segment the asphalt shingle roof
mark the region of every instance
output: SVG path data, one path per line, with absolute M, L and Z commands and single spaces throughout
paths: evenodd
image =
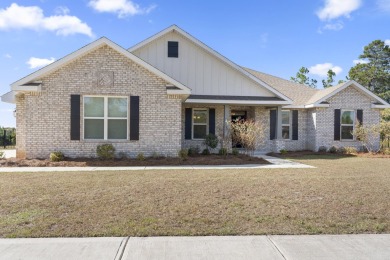
M 344 85 L 344 83 L 328 88 L 324 89 L 315 89 L 308 86 L 274 76 L 261 72 L 256 71 L 248 68 L 243 67 L 246 71 L 250 73 L 271 87 L 288 97 L 293 101 L 293 106 L 297 106 L 306 105 L 312 104 L 321 99 L 325 97 Z

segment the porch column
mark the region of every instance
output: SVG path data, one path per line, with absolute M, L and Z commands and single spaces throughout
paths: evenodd
M 223 126 L 223 137 L 227 137 L 226 136 L 229 132 L 228 126 L 229 127 L 227 123 L 228 122 L 230 121 L 230 106 L 228 105 L 224 105 L 224 117 L 223 121 L 224 119 Z
M 277 136 L 276 134 L 276 139 L 282 139 L 282 108 L 283 107 L 279 106 L 277 108 L 277 117 L 276 130 Z

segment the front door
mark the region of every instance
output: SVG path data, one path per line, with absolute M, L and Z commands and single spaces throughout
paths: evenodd
M 247 118 L 247 111 L 232 111 L 231 114 L 231 119 L 232 123 L 234 123 L 243 120 L 244 122 Z M 237 143 L 233 142 L 232 145 L 233 148 L 242 148 L 242 144 L 241 143 Z M 234 135 L 235 133 L 233 132 L 232 134 Z

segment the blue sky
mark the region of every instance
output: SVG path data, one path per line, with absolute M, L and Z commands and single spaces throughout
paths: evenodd
M 380 39 L 390 44 L 390 0 L 302 0 L 288 1 L 284 0 L 262 1 L 255 0 L 227 1 L 214 1 L 190 0 L 186 1 L 160 0 L 61 0 L 33 0 L 15 1 L 1 0 L 0 5 L 0 96 L 8 91 L 11 83 L 49 63 L 66 55 L 102 36 L 106 36 L 123 47 L 130 47 L 139 42 L 173 24 L 177 25 L 237 64 L 288 79 L 296 73 L 302 65 L 311 70 L 311 77 L 321 80 L 324 74 L 330 67 L 337 73 L 336 80 L 344 79 L 362 52 L 364 46 L 376 39 Z M 14 105 L 0 103 L 0 126 L 15 126 L 13 115 Z

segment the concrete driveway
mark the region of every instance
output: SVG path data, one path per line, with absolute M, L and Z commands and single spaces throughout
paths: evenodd
M 59 259 L 57 260 L 74 259 L 96 260 L 103 259 L 122 260 L 139 259 L 167 259 L 171 260 L 192 259 L 214 259 L 218 260 L 241 259 L 253 259 L 288 260 L 297 259 L 301 260 L 322 259 L 352 259 L 356 260 L 363 259 L 390 259 L 390 234 L 372 235 L 314 235 L 292 236 L 262 236 L 188 237 L 160 237 L 96 238 L 49 238 L 27 239 L 0 239 L 0 259 L 4 260 L 13 259 L 34 260 Z

